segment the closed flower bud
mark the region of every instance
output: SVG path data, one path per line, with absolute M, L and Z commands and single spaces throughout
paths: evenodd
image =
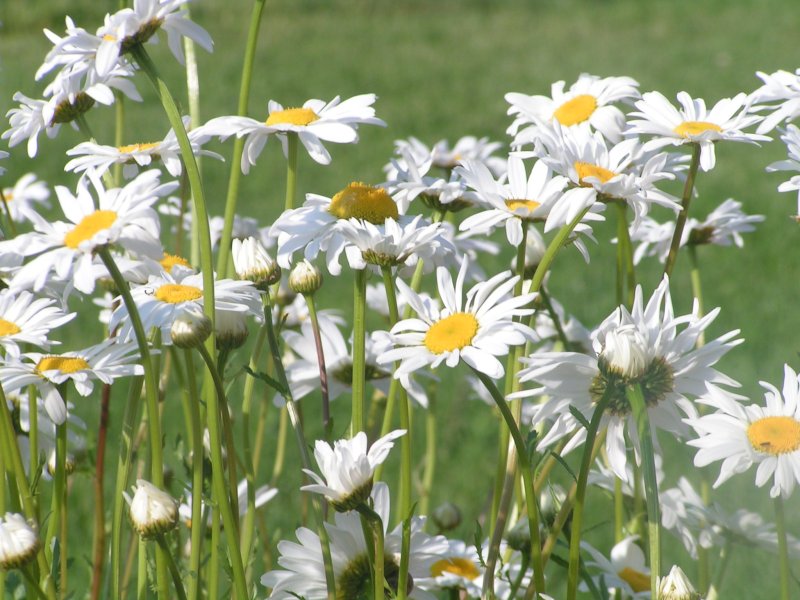
M 462 517 L 460 510 L 457 505 L 451 502 L 446 502 L 435 508 L 431 516 L 433 521 L 442 532 L 449 531 L 456 528 L 461 523 Z
M 635 379 L 644 373 L 650 361 L 647 342 L 639 331 L 632 325 L 624 325 L 606 333 L 603 350 L 601 355 L 610 369 L 629 379 Z
M 660 579 L 659 583 L 657 600 L 700 600 L 701 596 L 694 588 L 689 580 L 681 568 L 677 566 L 673 566 L 667 576 Z
M 21 567 L 34 559 L 39 549 L 39 537 L 36 529 L 22 515 L 14 513 L 6 513 L 4 517 L 0 517 L 0 569 L 4 570 Z
M 304 259 L 293 268 L 289 276 L 289 287 L 293 292 L 305 295 L 309 295 L 314 293 L 321 287 L 323 280 L 321 271 L 309 261 Z
M 519 551 L 524 551 L 529 552 L 531 547 L 531 539 L 529 526 L 527 517 L 522 517 L 506 534 L 506 540 L 510 548 Z
M 169 531 L 178 524 L 178 503 L 168 494 L 147 481 L 139 479 L 134 490 L 134 495 L 132 499 L 125 495 L 126 500 L 129 504 L 129 510 L 130 518 L 134 528 L 145 539 L 159 535 Z
M 246 320 L 248 315 L 244 312 L 221 310 L 217 310 L 215 314 L 216 344 L 218 349 L 223 350 L 233 350 L 242 346 L 247 339 L 249 333 Z
M 56 460 L 56 452 L 54 449 L 50 454 L 47 463 L 47 471 L 49 475 L 54 477 L 55 475 L 57 465 Z M 67 454 L 65 462 L 65 472 L 67 476 L 73 473 L 76 467 L 76 461 L 75 456 L 71 454 Z
M 192 307 L 179 315 L 174 321 L 170 330 L 170 335 L 173 343 L 176 347 L 184 349 L 195 348 L 203 344 L 211 333 L 212 329 L 212 324 L 210 319 L 202 310 L 197 307 Z
M 256 287 L 265 291 L 269 286 L 280 280 L 281 274 L 280 267 L 270 256 L 260 241 L 253 237 L 249 237 L 243 240 L 234 239 L 232 243 L 232 257 L 235 270 L 239 278 L 253 282 Z

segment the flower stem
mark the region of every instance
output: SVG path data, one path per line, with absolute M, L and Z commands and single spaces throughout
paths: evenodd
M 701 275 L 700 271 L 696 245 L 691 244 L 688 246 L 691 266 L 690 278 L 691 276 L 692 293 L 697 303 L 698 309 L 698 317 L 704 316 L 704 307 Z M 697 347 L 705 346 L 705 336 L 704 331 L 700 331 L 697 342 Z
M 653 598 L 657 597 L 658 580 L 660 576 L 660 559 L 661 555 L 660 532 L 660 511 L 653 436 L 650 424 L 648 411 L 640 384 L 637 383 L 626 388 L 626 396 L 631 406 L 641 447 L 641 452 L 647 511 L 648 527 L 648 535 L 650 551 L 650 566 L 651 594 Z
M 700 154 L 700 143 L 693 144 L 692 156 L 689 170 L 684 187 L 681 206 L 681 210 L 678 216 L 669 251 L 665 266 L 664 274 L 670 276 L 672 272 L 677 256 L 683 231 L 686 223 L 697 171 L 699 166 Z
M 200 397 L 198 392 L 192 353 L 191 350 L 185 350 L 184 354 L 186 366 L 186 385 L 189 395 L 189 409 L 191 429 L 192 451 L 192 500 L 191 513 L 192 517 L 189 577 L 189 597 L 193 600 L 197 600 L 201 597 L 200 576 L 202 553 L 204 516 L 202 506 L 203 484 L 203 466 L 204 452 Z
M 589 208 L 583 210 L 569 223 L 563 226 L 557 233 L 548 246 L 537 267 L 532 279 L 532 283 L 530 292 L 536 292 L 540 289 L 546 274 L 560 249 L 566 244 L 569 236 L 574 229 L 581 221 Z
M 617 305 L 625 304 L 630 307 L 633 303 L 636 286 L 635 267 L 633 261 L 633 255 L 627 219 L 627 204 L 624 202 L 615 202 L 618 216 L 617 268 L 618 272 Z M 627 287 L 627 297 L 624 293 Z
M 776 531 L 778 539 L 779 574 L 780 580 L 780 600 L 789 600 L 791 596 L 790 589 L 791 572 L 789 558 L 784 508 L 782 496 L 778 495 L 774 500 L 774 504 L 776 520 Z
M 239 185 L 241 177 L 241 159 L 243 154 L 244 138 L 236 138 L 234 143 L 230 174 L 227 189 L 223 229 L 219 245 L 219 251 L 217 263 L 217 272 L 221 278 L 228 274 L 233 223 L 237 205 Z M 238 115 L 244 116 L 247 112 L 256 48 L 263 10 L 266 0 L 255 0 L 253 4 L 243 62 L 237 110 Z
M 312 294 L 304 294 L 308 309 L 314 337 L 318 363 L 320 376 L 322 403 L 322 415 L 323 429 L 326 441 L 330 441 L 332 425 L 330 414 L 330 405 L 328 385 L 328 379 L 321 333 L 314 299 Z
M 374 575 L 373 579 L 374 585 L 374 599 L 381 600 L 385 597 L 384 568 L 384 537 L 383 524 L 380 516 L 370 507 L 363 503 L 355 509 L 366 518 L 372 530 L 374 541 L 374 550 L 373 561 Z M 401 587 L 402 583 L 398 585 Z
M 188 600 L 182 582 L 181 575 L 174 558 L 172 552 L 167 543 L 163 534 L 157 536 L 156 540 L 159 546 L 162 550 L 167 558 L 167 563 L 173 582 L 179 600 Z
M 536 593 L 545 593 L 545 584 L 542 559 L 542 552 L 539 528 L 539 516 L 533 484 L 533 475 L 530 463 L 528 447 L 505 400 L 490 377 L 473 367 L 470 367 L 491 394 L 509 430 L 515 445 L 524 487 L 529 530 L 531 542 L 531 555 L 534 581 Z M 484 595 L 487 590 L 493 589 L 493 569 L 487 568 L 484 583 Z
M 365 342 L 366 284 L 367 274 L 366 269 L 355 270 L 354 277 L 354 316 L 352 391 L 351 437 L 360 431 L 364 431 L 366 426 L 364 406 L 365 398 Z
M 298 134 L 293 132 L 287 132 L 287 172 L 286 183 L 285 210 L 290 210 L 294 208 L 297 184 L 298 143 Z
M 95 504 L 94 508 L 95 516 L 94 524 L 93 555 L 93 562 L 91 586 L 91 600 L 99 599 L 102 583 L 106 544 L 104 490 L 106 444 L 109 422 L 109 409 L 111 390 L 111 384 L 104 384 L 101 393 L 100 422 L 99 422 L 96 454 L 94 490 L 95 494 L 94 500 Z

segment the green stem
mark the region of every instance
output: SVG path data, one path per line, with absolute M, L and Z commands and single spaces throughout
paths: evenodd
M 162 550 L 167 558 L 167 562 L 170 573 L 172 577 L 174 587 L 178 596 L 179 600 L 187 600 L 187 598 L 182 581 L 181 574 L 174 559 L 172 552 L 165 539 L 163 533 L 157 536 L 156 540 L 159 546 Z
M 783 499 L 779 494 L 774 500 L 774 504 L 776 520 L 776 531 L 778 539 L 779 574 L 780 582 L 780 600 L 789 600 L 791 596 L 790 590 L 791 572 L 789 558 L 786 527 L 784 511 Z
M 228 274 L 233 223 L 236 212 L 240 179 L 242 174 L 240 165 L 243 152 L 244 138 L 237 138 L 234 143 L 226 200 L 224 216 L 224 224 L 219 246 L 217 265 L 217 272 L 221 278 Z M 247 113 L 256 49 L 263 10 L 266 0 L 255 0 L 253 4 L 242 66 L 242 70 L 237 109 L 237 114 L 243 117 Z
M 385 597 L 384 566 L 384 534 L 382 521 L 379 515 L 367 505 L 362 503 L 356 509 L 361 515 L 365 517 L 369 524 L 373 534 L 374 544 L 374 553 L 372 562 L 374 570 L 373 578 L 374 588 L 374 599 L 381 600 Z M 402 582 L 400 582 L 397 588 L 403 588 Z
M 366 288 L 367 272 L 365 268 L 354 272 L 354 316 L 352 392 L 351 437 L 360 431 L 364 431 L 366 426 L 364 406 L 365 400 L 365 338 Z
M 211 527 L 211 552 L 209 560 L 208 591 L 207 591 L 209 600 L 216 600 L 219 596 L 219 576 L 220 572 L 219 563 L 220 529 L 221 531 L 220 514 L 220 509 L 218 504 L 214 504 L 211 513 L 212 522 Z
M 22 572 L 24 578 L 28 584 L 28 589 L 33 590 L 36 594 L 36 596 L 42 600 L 48 600 L 48 596 L 44 592 L 35 578 L 31 573 L 28 566 L 21 566 L 19 570 Z M 0 571 L 0 590 L 5 591 L 5 570 Z
M 680 246 L 683 231 L 688 217 L 689 207 L 691 202 L 693 189 L 700 158 L 700 144 L 693 144 L 692 156 L 689 170 L 684 187 L 682 199 L 681 210 L 678 216 L 669 251 L 665 266 L 664 274 L 670 276 L 674 266 Z
M 195 600 L 199 600 L 201 596 L 200 579 L 203 539 L 203 523 L 204 517 L 202 504 L 203 488 L 203 465 L 204 453 L 200 398 L 197 387 L 193 357 L 191 350 L 185 350 L 184 354 L 186 365 L 186 385 L 189 395 L 189 410 L 191 429 L 192 451 L 192 502 L 191 511 L 192 517 L 189 586 L 189 597 Z
M 287 172 L 286 183 L 285 210 L 290 210 L 294 208 L 297 184 L 298 142 L 299 144 L 298 134 L 291 132 L 287 132 Z
M 624 202 L 614 202 L 617 208 L 618 218 L 618 269 L 621 269 L 619 278 L 622 278 L 622 272 L 627 285 L 627 300 L 623 301 L 623 293 L 620 293 L 626 288 L 618 289 L 618 304 L 625 304 L 632 306 L 634 298 L 636 286 L 635 266 L 633 262 L 633 251 L 628 228 L 627 215 L 627 204 Z
M 436 462 L 437 433 L 438 429 L 437 422 L 436 397 L 435 394 L 430 394 L 428 400 L 428 406 L 425 415 L 426 432 L 424 468 L 424 475 L 422 485 L 422 495 L 420 502 L 419 514 L 428 515 L 435 474 Z
M 531 542 L 531 553 L 534 583 L 536 591 L 541 594 L 545 592 L 545 585 L 542 556 L 542 550 L 539 529 L 539 516 L 533 484 L 533 476 L 527 446 L 510 409 L 491 378 L 477 369 L 470 367 L 491 394 L 509 430 L 515 446 L 520 469 L 523 479 L 529 530 Z M 484 582 L 484 594 L 488 590 L 493 588 L 493 571 L 487 570 Z
M 614 531 L 615 543 L 618 543 L 624 539 L 624 529 L 623 529 L 625 520 L 624 511 L 624 497 L 622 487 L 622 480 L 615 476 L 614 483 L 614 514 L 615 518 L 614 523 Z
M 29 473 L 35 473 L 39 467 L 39 459 L 38 410 L 38 397 L 35 385 L 30 385 L 28 391 L 29 432 Z M 36 509 L 35 519 L 38 523 L 38 502 L 34 498 L 34 506 Z
M 577 487 L 573 511 L 571 529 L 571 536 L 569 548 L 569 559 L 567 589 L 567 600 L 576 599 L 579 578 L 580 564 L 580 544 L 582 535 L 583 513 L 589 472 L 591 468 L 594 443 L 604 413 L 612 392 L 612 388 L 608 386 L 601 399 L 597 404 L 588 427 L 584 444 L 581 464 L 577 482 Z
M 310 320 L 314 337 L 321 384 L 322 410 L 322 423 L 326 441 L 330 441 L 332 423 L 330 413 L 330 405 L 328 385 L 328 379 L 321 333 L 315 304 L 313 294 L 304 294 L 309 313 Z
M 696 245 L 691 244 L 688 246 L 691 266 L 691 270 L 690 275 L 693 295 L 697 303 L 699 313 L 698 318 L 704 315 L 704 308 L 701 276 Z M 705 346 L 705 337 L 704 332 L 701 332 L 697 341 L 697 347 Z
M 560 249 L 566 244 L 569 236 L 574 229 L 581 221 L 589 209 L 588 207 L 582 211 L 569 223 L 563 226 L 557 233 L 551 241 L 537 267 L 532 279 L 531 292 L 536 292 L 540 289 L 545 276 Z
M 146 600 L 148 595 L 147 574 L 147 561 L 146 552 L 147 544 L 141 537 L 138 542 L 137 567 L 137 600 Z
M 706 600 L 719 600 L 719 590 L 730 560 L 734 546 L 730 537 L 726 541 L 725 545 L 720 552 L 718 566 L 712 582 L 705 597 Z
M 123 146 L 124 135 L 125 113 L 125 98 L 124 94 L 115 91 L 115 117 L 114 144 L 117 148 Z M 120 187 L 122 182 L 122 169 L 123 165 L 120 163 L 115 163 L 112 170 L 113 179 L 115 187 Z
M 52 562 L 54 558 L 53 551 L 56 538 L 59 537 L 63 513 L 62 509 L 64 501 L 66 477 L 66 422 L 56 426 L 56 448 L 54 482 L 51 500 L 51 514 L 45 538 L 46 547 L 49 554 L 48 559 Z M 59 547 L 60 553 L 65 551 L 59 539 Z M 63 394 L 65 386 L 58 386 Z M 59 593 L 65 593 L 62 588 Z
M 641 455 L 645 489 L 648 526 L 648 536 L 650 549 L 651 587 L 651 594 L 653 598 L 657 598 L 658 584 L 661 570 L 660 565 L 661 554 L 660 533 L 660 511 L 653 439 L 653 435 L 650 424 L 648 411 L 640 384 L 627 387 L 626 392 L 627 398 L 631 406 L 634 419 L 636 423 L 641 450 Z

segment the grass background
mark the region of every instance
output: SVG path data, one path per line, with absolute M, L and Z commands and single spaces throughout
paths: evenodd
M 797 36 L 800 14 L 793 0 L 680 0 L 641 2 L 637 0 L 491 1 L 267 0 L 250 104 L 250 116 L 265 117 L 267 99 L 295 106 L 308 99 L 376 92 L 378 115 L 388 123 L 387 129 L 363 127 L 358 146 L 330 146 L 333 164 L 324 168 L 301 156 L 300 190 L 330 195 L 354 179 L 378 183 L 395 139 L 413 135 L 429 143 L 470 134 L 507 142 L 504 92 L 548 93 L 551 82 L 564 78 L 569 86 L 582 71 L 602 76 L 629 75 L 640 81 L 642 91 L 657 89 L 672 99 L 680 89 L 712 102 L 759 86 L 755 71 L 794 70 L 798 64 Z M 758 401 L 762 396 L 759 379 L 780 383 L 785 361 L 796 368 L 800 314 L 796 309 L 798 262 L 798 225 L 789 218 L 795 211 L 794 196 L 776 193 L 781 176 L 764 174 L 764 166 L 785 156 L 785 146 L 775 142 L 759 147 L 719 144 L 715 171 L 700 175 L 694 214 L 704 215 L 728 196 L 743 202 L 745 212 L 767 215 L 767 221 L 746 238 L 745 249 L 701 248 L 706 307 L 723 306 L 711 335 L 738 328 L 747 342 L 724 360 L 722 370 L 742 381 L 744 393 Z M 438 481 L 432 505 L 449 498 L 461 504 L 466 520 L 459 533 L 468 540 L 493 472 L 495 427 L 481 403 L 463 401 L 468 389 L 463 369 L 448 374 L 441 398 Z M 32 79 L 48 48 L 41 28 L 62 32 L 65 14 L 92 32 L 117 3 L 82 0 L 3 0 L 0 6 L 0 112 L 5 113 L 16 90 L 37 98 L 43 86 Z M 195 19 L 211 33 L 217 47 L 212 55 L 199 51 L 203 118 L 235 113 L 250 3 L 244 0 L 196 1 L 191 6 Z M 605 242 L 613 235 L 613 222 L 595 228 L 602 244 L 591 248 L 592 260 L 588 266 L 572 251 L 557 259 L 550 291 L 589 327 L 613 310 L 614 249 Z M 285 166 L 277 145 L 271 142 L 250 175 L 243 178 L 239 212 L 270 223 L 282 206 Z M 736 552 L 722 591 L 723 597 L 744 597 L 734 591 L 749 589 L 749 597 L 777 597 L 777 564 L 771 554 Z M 63 174 L 64 152 L 82 139 L 66 127 L 55 140 L 40 139 L 40 155 L 31 164 L 20 145 L 6 162 L 8 181 L 32 169 L 49 182 L 73 186 L 76 178 Z M 159 140 L 168 127 L 144 79 L 137 84 L 146 101 L 141 107 L 129 103 L 129 142 Z M 754 490 L 752 471 L 724 485 L 716 498 L 729 509 L 744 505 L 772 519 L 767 489 Z M 268 524 L 284 537 L 291 537 L 298 494 L 289 490 L 266 511 Z M 213 214 L 221 214 L 229 167 L 206 160 L 204 173 Z M 691 301 L 686 257 L 679 262 L 671 284 L 678 311 L 688 311 Z M 150 51 L 179 95 L 183 94 L 182 73 L 163 43 Z M 670 484 L 678 474 L 693 470 L 688 450 L 670 445 L 666 461 Z M 88 117 L 101 141 L 110 141 L 113 110 L 99 108 Z M 610 507 L 599 494 L 588 527 L 609 521 Z M 692 573 L 688 558 L 668 535 L 668 557 Z M 651 262 L 640 273 L 647 293 L 656 285 L 660 269 Z M 790 530 L 800 534 L 797 494 L 789 503 Z M 94 426 L 94 403 L 86 401 L 76 409 Z M 349 303 L 348 283 L 335 286 L 344 309 Z M 66 348 L 84 346 L 76 325 Z M 73 513 L 75 526 L 90 515 L 88 506 Z M 291 462 L 283 488 L 295 489 Z M 335 307 L 333 294 L 320 297 L 323 307 Z M 122 411 L 113 408 L 112 440 Z M 342 423 L 347 417 L 341 401 L 337 407 Z M 230 145 L 217 148 L 227 156 Z

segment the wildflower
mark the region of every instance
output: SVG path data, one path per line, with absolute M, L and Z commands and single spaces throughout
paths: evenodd
M 27 521 L 23 515 L 15 513 L 6 513 L 4 517 L 0 518 L 0 569 L 4 570 L 21 567 L 34 559 L 40 547 L 40 541 L 36 529 Z
M 132 500 L 126 493 L 125 498 L 129 505 L 129 513 L 132 525 L 142 538 L 147 539 L 168 532 L 178 524 L 178 503 L 169 494 L 143 479 L 138 479 Z
M 243 240 L 237 239 L 232 239 L 232 258 L 235 270 L 239 278 L 250 281 L 260 290 L 265 290 L 271 285 L 279 281 L 281 274 L 280 268 L 272 258 L 259 240 L 253 237 L 249 237 Z

